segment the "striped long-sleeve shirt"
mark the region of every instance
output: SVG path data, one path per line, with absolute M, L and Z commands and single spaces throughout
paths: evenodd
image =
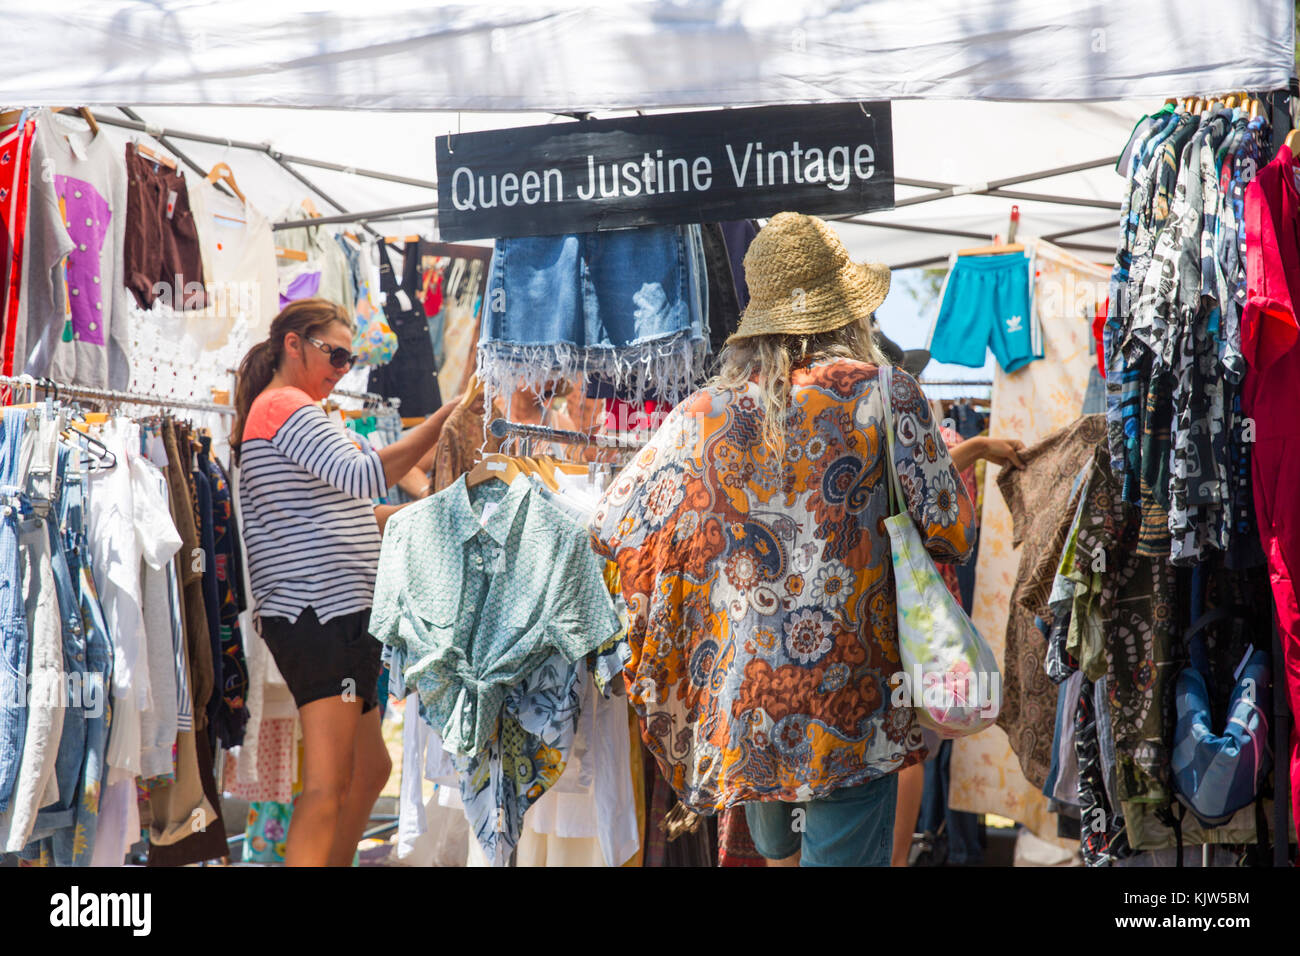
M 371 499 L 385 493 L 385 480 L 379 455 L 359 436 L 349 436 L 302 390 L 286 387 L 264 391 L 253 403 L 241 438 L 239 491 L 247 562 L 258 615 L 296 619 L 306 607 L 313 607 L 320 622 L 371 607 L 381 542 Z

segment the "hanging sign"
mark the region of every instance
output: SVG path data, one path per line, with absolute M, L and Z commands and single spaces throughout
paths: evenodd
M 894 185 L 891 115 L 889 102 L 852 103 L 717 110 L 565 123 L 437 137 L 436 149 L 439 234 L 444 241 L 586 232 L 646 225 L 700 223 L 770 216 L 784 210 L 820 215 L 857 213 L 894 207 Z

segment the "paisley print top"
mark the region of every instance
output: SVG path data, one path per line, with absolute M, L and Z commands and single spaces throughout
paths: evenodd
M 925 747 L 910 708 L 892 700 L 891 676 L 899 670 L 895 596 L 889 540 L 882 523 L 888 512 L 888 475 L 876 366 L 835 358 L 794 370 L 786 424 L 788 450 L 782 463 L 763 441 L 760 390 L 754 382 L 743 389 L 703 388 L 673 409 L 649 443 L 610 485 L 590 524 L 595 550 L 617 562 L 631 619 L 628 634 L 632 653 L 624 675 L 645 741 L 681 801 L 707 813 L 746 801 L 813 799 L 887 774 L 924 758 Z M 972 503 L 915 379 L 899 370 L 893 377 L 892 398 L 896 426 L 895 462 L 910 512 L 930 553 L 939 560 L 964 560 L 973 548 L 975 523 Z

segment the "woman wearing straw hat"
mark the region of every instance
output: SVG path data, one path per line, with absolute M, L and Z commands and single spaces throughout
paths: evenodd
M 817 865 L 889 865 L 898 771 L 925 758 L 925 744 L 910 707 L 891 704 L 891 678 L 899 669 L 890 543 L 882 523 L 889 510 L 887 459 L 878 371 L 883 361 L 871 335 L 870 316 L 886 297 L 890 276 L 887 266 L 854 264 L 832 229 L 815 217 L 781 212 L 754 239 L 744 261 L 751 298 L 738 329 L 726 343 L 718 378 L 673 409 L 647 446 L 609 487 L 591 523 L 596 549 L 617 561 L 630 615 L 631 658 L 624 673 L 646 744 L 684 804 L 705 814 L 743 803 L 756 847 L 768 860 Z M 930 553 L 938 560 L 964 561 L 974 548 L 974 508 L 948 453 L 926 401 L 913 377 L 897 369 L 890 392 L 896 427 L 895 463 L 911 515 Z

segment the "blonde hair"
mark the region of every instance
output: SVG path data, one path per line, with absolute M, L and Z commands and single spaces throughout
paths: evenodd
M 829 358 L 846 358 L 880 366 L 888 363 L 878 348 L 866 319 L 849 323 L 836 330 L 806 335 L 759 335 L 739 340 L 723 350 L 719 358 L 720 370 L 708 385 L 726 389 L 743 390 L 756 376 L 760 392 L 759 402 L 764 417 L 762 433 L 764 442 L 776 455 L 778 461 L 784 460 L 786 449 L 785 425 L 789 402 L 792 370 L 808 362 Z

